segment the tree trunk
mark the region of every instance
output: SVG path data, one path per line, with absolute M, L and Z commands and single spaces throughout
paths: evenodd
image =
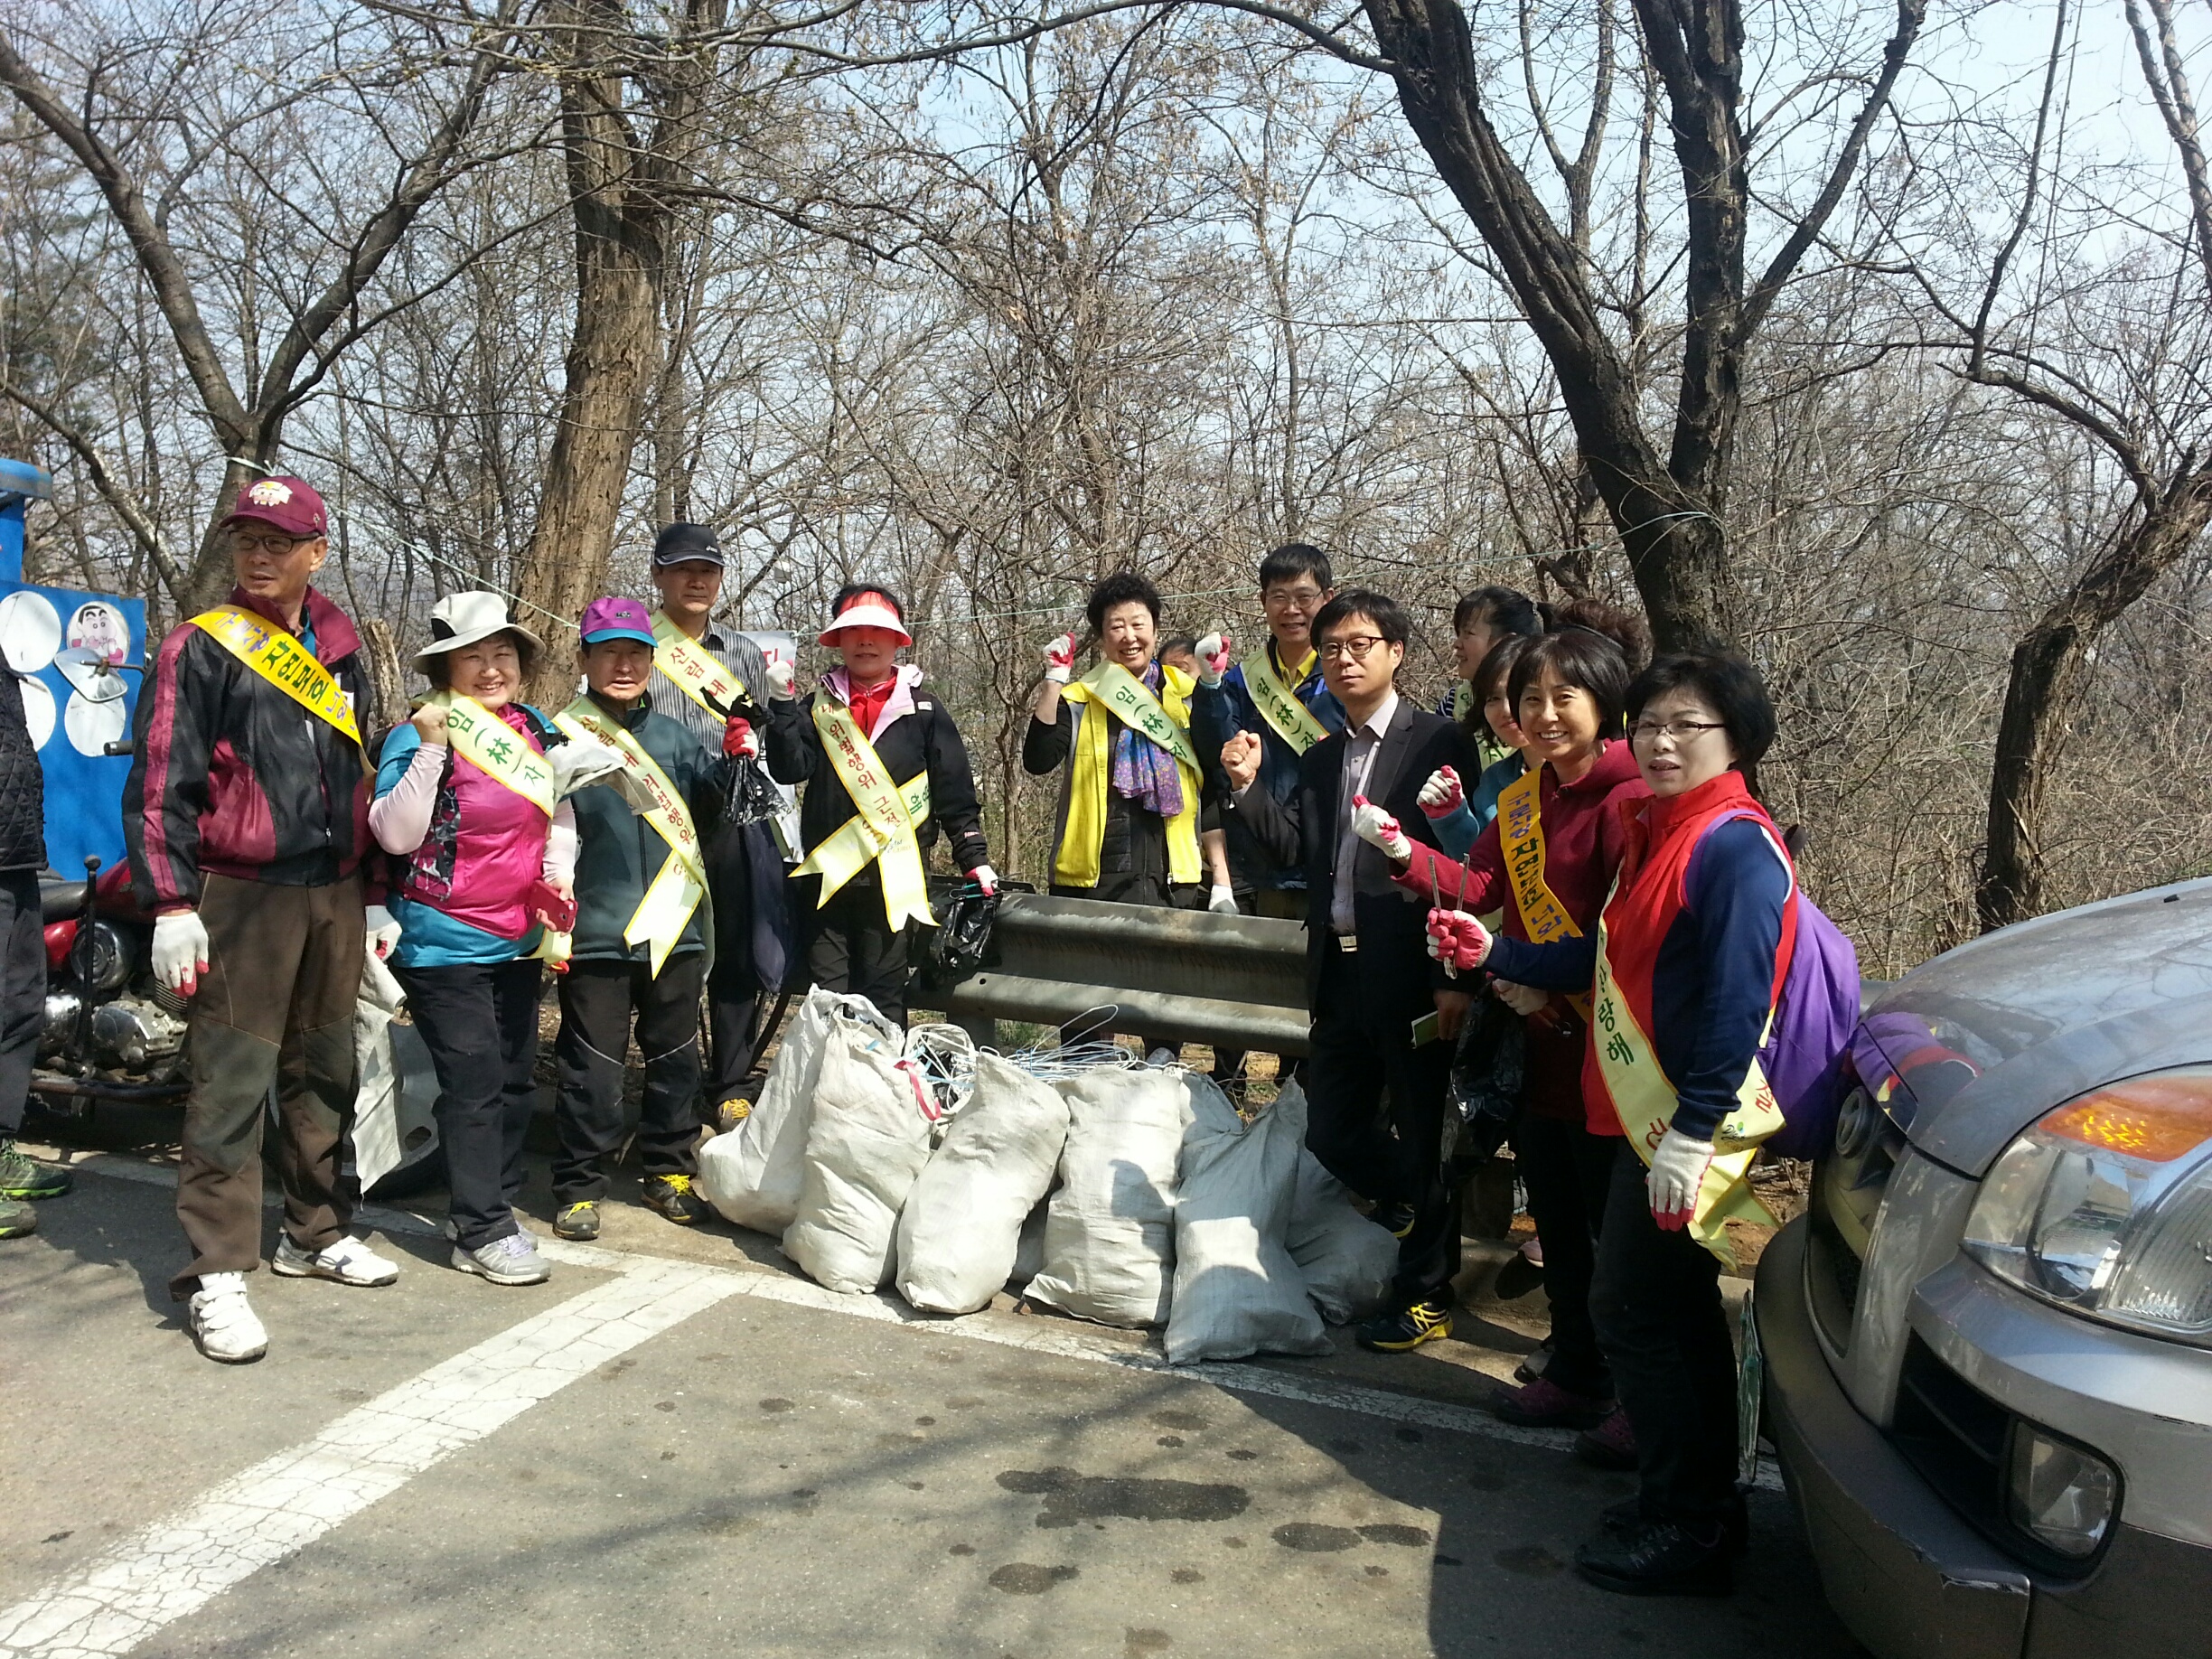
M 2189 548 L 2212 518 L 2212 465 L 2184 475 L 2171 489 L 2154 498 L 2142 519 L 2061 597 L 2016 645 L 1995 750 L 1982 871 L 1975 888 L 1978 920 L 1985 932 L 2035 916 L 2045 909 L 2048 875 L 2041 845 L 2048 774 L 2080 698 L 2086 653 L 2101 629 L 2117 618 Z

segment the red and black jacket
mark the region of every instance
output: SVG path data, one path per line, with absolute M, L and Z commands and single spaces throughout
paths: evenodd
M 371 784 L 360 746 L 242 663 L 214 638 L 188 622 L 164 639 L 139 700 L 123 814 L 136 897 L 152 911 L 198 905 L 203 872 L 283 886 L 323 886 L 351 874 L 372 844 L 366 819 Z M 344 613 L 312 588 L 305 597 L 300 633 L 353 702 L 357 721 L 367 718 L 368 697 L 359 635 Z M 283 626 L 278 613 L 236 588 L 228 603 Z

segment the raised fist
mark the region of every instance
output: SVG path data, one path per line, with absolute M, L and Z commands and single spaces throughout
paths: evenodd
M 1073 661 L 1076 651 L 1076 636 L 1072 631 L 1063 633 L 1047 644 L 1044 651 L 1045 679 L 1064 685 L 1072 680 Z
M 772 661 L 767 664 L 767 675 L 773 698 L 788 700 L 792 698 L 795 670 L 792 664 L 779 659 Z
M 1222 763 L 1233 792 L 1242 792 L 1258 778 L 1263 751 L 1260 738 L 1250 732 L 1238 732 L 1224 744 L 1222 753 Z
M 1432 820 L 1439 820 L 1451 816 L 1465 803 L 1466 798 L 1461 782 L 1455 769 L 1448 764 L 1431 773 L 1419 792 L 1418 801 L 1425 815 Z
M 1352 828 L 1357 837 L 1380 849 L 1395 863 L 1409 864 L 1411 858 L 1411 844 L 1396 818 L 1380 806 L 1368 801 L 1364 795 L 1354 795 Z
M 1194 651 L 1200 665 L 1199 681 L 1210 689 L 1220 684 L 1231 659 L 1231 638 L 1226 633 L 1215 632 L 1207 634 L 1196 642 Z
M 1429 911 L 1427 923 L 1429 953 L 1455 974 L 1479 969 L 1490 954 L 1491 935 L 1476 916 L 1465 912 L 1439 908 Z

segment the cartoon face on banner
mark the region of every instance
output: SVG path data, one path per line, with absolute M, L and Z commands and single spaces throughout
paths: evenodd
M 66 633 L 66 645 L 93 651 L 111 664 L 119 666 L 128 661 L 130 636 L 128 623 L 117 609 L 102 602 L 93 600 L 80 606 L 71 617 Z

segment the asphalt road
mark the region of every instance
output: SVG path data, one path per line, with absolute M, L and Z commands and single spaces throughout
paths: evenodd
M 1598 1509 L 1631 1488 L 1572 1459 L 1560 1437 L 1510 1437 L 1474 1406 L 1528 1338 L 1476 1310 L 1448 1354 L 1292 1362 L 1170 1373 L 1132 1336 L 994 1309 L 958 1321 L 916 1319 L 888 1299 L 838 1298 L 794 1276 L 764 1240 L 717 1227 L 683 1233 L 640 1210 L 615 1209 L 602 1249 L 566 1248 L 548 1286 L 499 1289 L 448 1270 L 434 1213 L 371 1218 L 405 1268 L 398 1287 L 371 1291 L 256 1275 L 251 1285 L 273 1345 L 260 1364 L 220 1368 L 195 1354 L 164 1289 L 180 1255 L 165 1171 L 126 1158 L 93 1158 L 73 1195 L 42 1205 L 38 1236 L 0 1246 L 0 1421 L 9 1472 L 0 1512 L 0 1654 L 655 1655 L 693 1649 L 762 1655 L 1549 1654 L 1817 1659 L 1855 1651 L 1828 1611 L 1786 1497 L 1754 1493 L 1755 1544 L 1730 1599 L 1628 1601 L 1582 1585 L 1567 1564 Z

